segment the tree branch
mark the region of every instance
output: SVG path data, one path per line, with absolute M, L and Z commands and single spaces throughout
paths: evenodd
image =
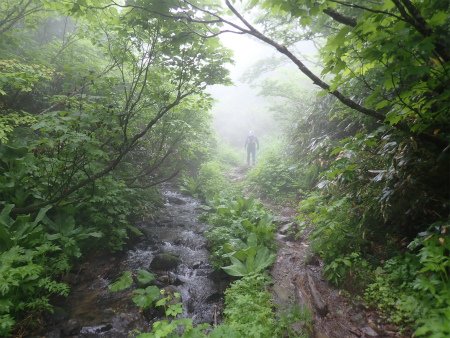
M 330 8 L 327 8 L 323 10 L 323 14 L 324 13 L 328 15 L 336 21 L 343 24 L 353 27 L 357 26 L 357 19 L 353 17 L 347 16 L 334 10 Z

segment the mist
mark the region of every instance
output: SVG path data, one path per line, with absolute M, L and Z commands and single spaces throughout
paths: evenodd
M 277 135 L 282 129 L 277 118 L 271 108 L 272 99 L 259 95 L 260 89 L 245 82 L 241 76 L 259 61 L 274 57 L 278 58 L 284 57 L 272 47 L 250 36 L 233 34 L 221 34 L 220 39 L 225 46 L 233 50 L 235 64 L 227 67 L 230 71 L 230 76 L 235 85 L 229 87 L 218 85 L 209 87 L 208 91 L 216 101 L 211 111 L 214 117 L 213 126 L 217 134 L 223 142 L 238 148 L 243 147 L 246 137 L 250 130 L 254 130 L 259 139 Z M 282 67 L 291 69 L 293 73 L 298 72 L 299 76 L 303 76 L 287 58 L 288 62 Z M 271 71 L 261 77 L 277 78 L 284 75 L 275 71 Z M 310 53 L 314 53 L 315 49 L 311 44 L 303 42 L 301 47 L 306 46 L 305 50 Z M 312 83 L 305 85 L 312 87 Z
M 213 126 L 220 138 L 225 142 L 236 147 L 243 147 L 247 135 L 250 130 L 254 130 L 256 134 L 259 138 L 276 132 L 275 122 L 269 109 L 268 102 L 264 97 L 258 95 L 259 89 L 253 88 L 248 84 L 240 80 L 245 71 L 249 69 L 256 61 L 267 58 L 274 54 L 273 48 L 246 36 L 231 34 L 225 34 L 220 37 L 223 44 L 234 51 L 234 56 L 235 64 L 228 66 L 234 85 L 229 87 L 218 85 L 210 87 L 208 91 L 214 98 L 216 102 L 212 110 L 214 118 Z

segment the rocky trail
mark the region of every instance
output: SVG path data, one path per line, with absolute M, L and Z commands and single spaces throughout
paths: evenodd
M 138 226 L 145 235 L 121 253 L 94 256 L 66 277 L 72 289 L 69 298 L 58 298 L 53 301 L 55 311 L 46 315 L 38 334 L 32 336 L 59 338 L 64 337 L 100 337 L 109 338 L 134 336 L 137 331 L 144 332 L 151 330 L 151 323 L 159 314 L 138 311 L 131 299 L 132 290 L 111 293 L 107 286 L 128 269 L 136 275 L 139 269 L 149 270 L 158 276 L 155 282 L 161 288 L 171 287 L 181 294 L 184 310 L 182 317 L 193 318 L 195 323 L 214 323 L 222 305 L 221 295 L 231 281 L 214 273 L 208 261 L 209 253 L 203 233 L 209 226 L 198 221 L 200 210 L 196 199 L 181 195 L 178 191 L 165 188 L 164 193 L 164 207 L 155 219 L 142 221 Z M 311 254 L 307 238 L 310 233 L 306 232 L 297 238 L 298 227 L 296 210 L 290 206 L 279 206 L 269 200 L 259 197 L 264 205 L 274 213 L 278 230 L 275 236 L 278 246 L 277 260 L 272 267 L 270 273 L 274 281 L 269 290 L 272 294 L 279 311 L 287 312 L 296 304 L 301 308 L 309 308 L 313 316 L 312 325 L 305 322 L 295 322 L 291 328 L 298 333 L 309 331 L 311 337 L 321 338 L 386 337 L 403 337 L 393 325 L 385 325 L 374 310 L 368 309 L 363 302 L 353 299 L 327 282 L 323 276 L 323 263 L 318 256 Z M 247 166 L 235 168 L 226 175 L 231 182 L 239 184 L 244 182 Z M 173 255 L 177 263 L 168 271 L 157 266 L 155 262 L 162 256 Z M 161 265 L 167 267 L 167 261 Z
M 327 282 L 323 274 L 324 264 L 317 255 L 312 254 L 309 248 L 308 238 L 311 230 L 305 232 L 297 238 L 298 226 L 296 220 L 297 212 L 291 206 L 283 207 L 277 206 L 271 201 L 261 198 L 261 202 L 276 215 L 275 220 L 279 226 L 275 238 L 279 248 L 276 261 L 273 265 L 270 272 L 274 282 L 270 290 L 273 294 L 274 300 L 280 311 L 288 311 L 295 303 L 301 308 L 306 306 L 313 311 L 313 325 L 308 329 L 311 337 L 319 338 L 390 337 L 407 337 L 398 332 L 395 325 L 383 323 L 376 311 L 367 308 L 364 302 L 348 297 L 346 293 Z M 236 183 L 243 182 L 248 166 L 235 167 L 228 175 L 229 180 Z M 306 322 L 296 322 L 292 327 L 295 331 L 302 332 L 305 328 Z

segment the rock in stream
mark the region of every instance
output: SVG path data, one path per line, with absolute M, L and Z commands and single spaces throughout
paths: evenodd
M 48 315 L 44 334 L 49 337 L 129 337 L 133 331 L 150 332 L 152 320 L 131 301 L 132 289 L 138 287 L 134 284 L 130 289 L 112 293 L 107 286 L 127 270 L 136 275 L 141 268 L 159 276 L 155 282 L 160 288 L 176 285 L 176 289 L 181 293 L 184 311 L 180 316 L 194 319 L 194 323 L 213 323 L 216 309 L 220 308 L 222 291 L 227 286 L 227 282 L 213 279 L 212 268 L 208 261 L 209 255 L 203 233 L 209 226 L 198 221 L 199 212 L 197 199 L 181 195 L 175 190 L 166 186 L 162 192 L 165 201 L 164 208 L 158 212 L 158 217 L 150 221 L 144 221 L 137 225 L 146 235 L 129 250 L 120 254 L 93 257 L 87 262 L 88 266 L 70 279 L 77 282 L 71 286 L 71 293 L 67 299 L 58 299 L 54 301 L 56 312 Z

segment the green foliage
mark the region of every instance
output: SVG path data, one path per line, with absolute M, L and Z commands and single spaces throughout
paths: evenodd
M 180 178 L 180 183 L 179 187 L 180 191 L 186 194 L 190 195 L 194 197 L 198 197 L 198 195 L 200 188 L 199 184 L 196 181 L 193 177 L 184 177 Z
M 307 338 L 313 330 L 313 314 L 312 310 L 306 307 L 299 307 L 296 303 L 292 307 L 287 310 L 282 310 L 277 321 L 277 332 L 276 336 L 290 337 Z M 296 331 L 292 329 L 292 324 L 304 322 L 306 330 L 299 335 Z
M 1 315 L 0 318 L 0 335 L 7 337 L 10 332 L 15 323 L 16 323 L 14 319 L 9 315 Z
M 213 160 L 202 164 L 199 170 L 199 172 L 196 178 L 197 185 L 201 187 L 202 195 L 208 198 L 208 196 L 213 196 L 221 192 L 229 190 L 230 186 L 226 179 L 223 175 L 223 169 L 222 165 L 218 162 Z
M 241 277 L 246 275 L 260 272 L 272 264 L 276 258 L 276 254 L 270 254 L 269 249 L 266 247 L 257 245 L 257 237 L 255 233 L 250 233 L 247 244 L 239 239 L 235 239 L 223 245 L 223 250 L 227 253 L 222 256 L 230 258 L 232 265 L 222 267 L 222 269 L 232 276 Z
M 421 247 L 416 254 L 408 253 L 402 256 L 395 257 L 387 261 L 383 267 L 378 269 L 376 281 L 368 287 L 365 293 L 367 299 L 381 308 L 389 320 L 400 325 L 410 325 L 416 330 L 414 335 L 430 337 L 442 337 L 450 333 L 447 323 L 448 317 L 450 280 L 448 274 L 450 262 L 448 237 L 445 233 L 449 223 L 436 223 L 429 232 L 425 232 L 419 236 L 411 243 L 410 248 Z
M 250 265 L 241 266 L 241 262 L 234 262 L 234 267 L 241 267 L 237 269 L 242 273 L 247 273 L 251 271 L 255 268 L 253 261 L 259 249 L 266 247 L 268 251 L 262 250 L 258 257 L 258 264 L 272 261 L 272 255 L 266 256 L 269 252 L 275 251 L 274 232 L 273 217 L 263 206 L 260 202 L 251 197 L 247 199 L 239 197 L 234 200 L 230 200 L 216 196 L 214 200 L 210 201 L 211 207 L 211 211 L 207 218 L 207 222 L 215 226 L 205 233 L 205 237 L 209 240 L 212 254 L 211 258 L 214 269 L 219 269 L 229 264 L 232 256 L 235 255 L 242 258 L 242 262 L 248 258 L 250 259 L 246 262 Z M 252 251 L 251 258 L 247 255 Z
M 291 155 L 287 152 L 284 144 L 278 142 L 271 145 L 268 150 L 261 155 L 257 166 L 248 172 L 248 180 L 251 186 L 253 187 L 261 194 L 275 200 L 286 201 L 298 200 L 303 194 L 303 192 L 312 189 L 317 179 L 318 172 L 317 167 L 313 165 L 308 167 L 304 168 L 302 164 L 297 162 L 292 161 Z
M 227 167 L 234 166 L 234 167 L 239 165 L 242 161 L 241 155 L 239 153 L 236 148 L 234 148 L 223 142 L 218 141 L 217 149 L 216 149 L 214 158 L 224 166 Z
M 132 285 L 133 281 L 132 276 L 132 272 L 130 271 L 126 271 L 122 276 L 118 277 L 116 281 L 108 286 L 109 290 L 113 292 L 117 292 L 117 291 L 126 289 Z
M 138 281 L 141 285 L 145 285 L 149 283 L 155 279 L 155 275 L 145 270 L 142 270 L 142 269 L 138 271 L 137 279 Z
M 156 285 L 151 285 L 144 289 L 139 288 L 133 291 L 132 299 L 134 303 L 142 309 L 146 309 L 152 306 L 157 307 L 161 306 L 164 307 L 166 317 L 170 318 L 153 322 L 153 327 L 151 333 L 141 333 L 136 336 L 141 338 L 150 337 L 154 338 L 165 337 L 178 337 L 179 335 L 173 332 L 179 332 L 182 327 L 182 337 L 189 338 L 206 337 L 204 330 L 211 326 L 206 323 L 194 326 L 193 319 L 186 318 L 176 319 L 177 315 L 183 312 L 182 302 L 170 304 L 170 301 L 174 298 L 181 298 L 181 294 L 177 293 L 165 295 L 164 289 L 159 289 Z M 126 289 L 133 283 L 133 275 L 131 271 L 127 271 L 115 281 L 107 287 L 114 292 Z M 154 275 L 145 270 L 138 270 L 137 280 L 141 283 L 145 284 L 150 282 L 154 279 Z M 217 331 L 216 335 L 212 336 L 220 337 L 221 332 L 233 332 L 225 328 Z
M 335 258 L 323 269 L 324 273 L 327 277 L 327 280 L 330 281 L 337 286 L 344 286 L 348 289 L 350 289 L 358 294 L 362 292 L 368 284 L 372 282 L 374 278 L 372 272 L 372 267 L 366 260 L 362 258 L 360 253 L 354 252 L 349 255 Z
M 250 247 L 247 251 L 248 253 L 246 256 L 244 261 L 242 261 L 233 256 L 229 257 L 233 265 L 229 266 L 222 267 L 222 269 L 232 276 L 240 277 L 255 273 L 258 273 L 273 264 L 276 259 L 276 254 L 270 254 L 269 250 L 265 247 L 260 248 L 256 251 L 254 247 Z
M 144 309 L 148 308 L 154 304 L 156 300 L 158 300 L 160 295 L 160 291 L 158 287 L 157 287 L 153 285 L 143 289 L 137 289 L 133 291 L 133 294 L 132 299 L 135 304 L 140 307 Z M 166 304 L 165 303 L 168 299 L 164 298 L 164 304 L 160 303 L 160 301 L 156 302 L 155 306 Z
M 231 328 L 239 332 L 242 336 L 263 337 L 272 337 L 275 330 L 276 324 L 273 311 L 273 304 L 271 298 L 271 294 L 265 289 L 266 285 L 270 283 L 270 279 L 264 275 L 258 274 L 255 274 L 246 276 L 239 280 L 234 282 L 225 292 L 226 297 L 225 302 L 226 307 L 224 311 L 225 323 Z
M 47 256 L 61 249 L 46 243 L 31 249 L 26 249 L 19 246 L 14 246 L 7 250 L 2 252 L 0 256 L 0 293 L 2 299 L 0 303 L 1 329 L 5 335 L 10 331 L 23 310 L 36 311 L 43 309 L 51 310 L 51 306 L 49 302 L 51 295 L 57 295 L 68 296 L 69 288 L 65 283 L 58 283 L 51 280 L 50 275 L 51 271 L 47 271 L 44 264 L 47 260 Z
M 354 214 L 353 207 L 349 198 L 344 198 L 327 203 L 328 199 L 326 196 L 316 193 L 312 193 L 309 198 L 300 203 L 302 213 L 298 219 L 303 222 L 308 218 L 316 227 L 311 237 L 313 240 L 313 248 L 316 252 L 320 252 L 326 263 L 330 262 L 343 254 L 349 254 L 355 251 L 358 252 L 365 250 L 370 243 L 364 238 L 364 232 L 361 228 L 357 227 L 355 218 L 348 216 Z

